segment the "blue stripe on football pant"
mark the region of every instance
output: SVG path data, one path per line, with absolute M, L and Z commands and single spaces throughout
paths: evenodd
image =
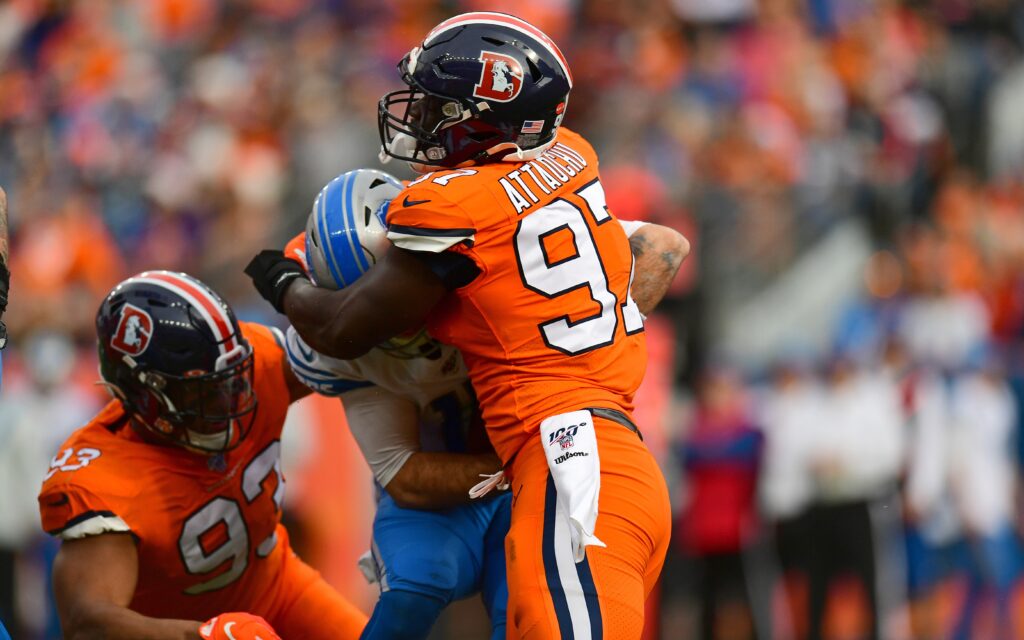
M 568 628 L 560 622 L 562 636 L 582 640 L 601 639 L 603 632 L 599 600 L 587 556 L 578 564 L 574 561 L 569 518 L 557 504 L 557 493 L 553 479 L 549 474 L 546 499 L 546 510 L 550 500 L 554 510 L 552 534 L 545 525 L 545 543 L 550 534 L 557 581 L 568 613 Z
M 542 550 L 543 561 L 548 590 L 551 596 L 559 627 L 559 634 L 563 640 L 574 640 L 573 627 L 565 594 L 560 578 L 555 549 L 556 511 L 557 498 L 553 478 L 548 474 L 546 490 Z
M 576 565 L 578 578 L 583 592 L 589 617 L 592 638 L 598 639 L 603 638 L 603 624 L 600 606 L 600 602 L 589 564 L 589 557 L 584 556 L 584 560 Z

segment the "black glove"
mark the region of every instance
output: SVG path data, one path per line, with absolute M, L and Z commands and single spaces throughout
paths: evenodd
M 10 275 L 7 267 L 1 259 L 0 261 L 0 351 L 6 346 L 7 340 L 7 334 L 6 327 L 2 320 L 2 317 L 7 307 L 9 287 L 9 281 Z
M 287 289 L 295 279 L 301 278 L 307 280 L 301 264 L 296 261 L 286 257 L 281 250 L 263 250 L 252 259 L 245 269 L 245 273 L 251 278 L 255 287 L 262 297 L 266 300 L 280 313 L 284 313 L 283 305 L 284 295 Z

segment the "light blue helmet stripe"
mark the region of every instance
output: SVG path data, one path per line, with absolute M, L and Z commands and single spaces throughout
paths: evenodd
M 325 213 L 328 191 L 337 180 L 334 180 L 322 189 L 317 200 L 315 210 L 315 223 L 320 229 L 320 235 L 322 248 L 326 257 L 331 277 L 340 288 L 345 286 L 336 261 L 334 258 L 329 235 Z
M 361 252 L 361 247 L 354 241 L 355 229 L 353 216 L 348 205 L 356 177 L 355 172 L 350 172 L 329 190 L 330 206 L 326 206 L 325 217 L 330 234 L 327 244 L 341 273 L 342 279 L 338 286 L 343 287 L 351 285 L 362 273 L 356 260 L 355 254 L 357 249 Z
M 357 234 L 355 230 L 357 229 L 355 217 L 356 213 L 355 200 L 355 184 L 358 174 L 353 171 L 349 175 L 348 203 L 346 209 L 349 220 L 349 239 L 353 254 L 356 257 L 360 267 L 360 275 L 366 272 L 370 265 L 358 240 Z

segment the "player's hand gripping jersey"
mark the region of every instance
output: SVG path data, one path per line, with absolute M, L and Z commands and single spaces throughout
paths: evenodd
M 205 619 L 227 611 L 246 611 L 265 617 L 286 638 L 317 621 L 293 619 L 319 598 L 330 607 L 316 610 L 326 613 L 342 599 L 335 593 L 319 593 L 325 587 L 316 572 L 294 557 L 280 519 L 285 487 L 280 468 L 280 435 L 289 401 L 283 374 L 284 352 L 275 337 L 266 327 L 242 323 L 242 332 L 254 350 L 254 390 L 260 404 L 251 430 L 237 447 L 212 458 L 188 453 L 176 446 L 161 446 L 143 440 L 130 425 L 121 403 L 113 400 L 90 424 L 73 434 L 53 460 L 38 498 L 44 530 L 65 541 L 110 532 L 129 532 L 136 542 L 139 568 L 137 585 L 130 608 L 144 615 L 161 618 Z M 307 605 L 292 608 L 302 598 Z
M 633 261 L 625 231 L 607 209 L 593 148 L 577 134 L 561 127 L 556 144 L 535 160 L 520 164 L 498 163 L 430 173 L 412 182 L 391 204 L 387 217 L 390 238 L 396 246 L 416 251 L 452 251 L 471 258 L 481 273 L 467 286 L 458 289 L 435 311 L 428 328 L 432 336 L 459 347 L 470 371 L 492 442 L 501 458 L 507 463 L 546 416 L 584 407 L 603 407 L 631 412 L 633 395 L 642 379 L 646 361 L 643 318 L 629 295 Z

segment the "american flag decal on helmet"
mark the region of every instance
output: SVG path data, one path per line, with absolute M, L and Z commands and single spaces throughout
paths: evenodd
M 544 120 L 528 120 L 524 121 L 520 132 L 522 134 L 538 134 L 542 132 L 545 122 Z

